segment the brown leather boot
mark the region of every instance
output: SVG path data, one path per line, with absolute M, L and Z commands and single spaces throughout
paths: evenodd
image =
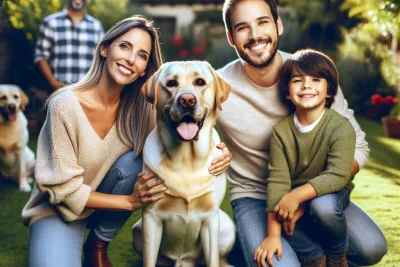
M 84 248 L 84 261 L 83 266 L 86 267 L 113 267 L 107 255 L 107 248 L 109 244 L 109 242 L 104 241 L 98 238 L 95 233 L 94 230 L 91 230 L 89 235 L 85 243 Z
M 312 257 L 309 257 L 305 258 L 303 262 L 301 263 L 301 267 L 326 267 L 326 257 L 324 256 L 320 259 Z
M 348 267 L 348 263 L 346 257 L 346 252 L 344 252 L 340 254 L 328 254 L 327 257 L 327 266 L 330 267 Z

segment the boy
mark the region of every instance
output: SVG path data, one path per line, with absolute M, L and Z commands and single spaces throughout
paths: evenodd
M 278 259 L 282 256 L 281 231 L 281 223 L 286 231 L 286 239 L 295 251 L 303 266 L 347 266 L 346 253 L 348 247 L 346 223 L 344 212 L 350 201 L 349 196 L 354 186 L 350 178 L 355 148 L 356 136 L 352 126 L 348 120 L 330 108 L 338 87 L 338 74 L 335 66 L 331 59 L 324 54 L 314 50 L 308 49 L 296 52 L 287 60 L 283 66 L 280 78 L 280 94 L 282 99 L 287 102 L 293 114 L 278 123 L 274 128 L 271 141 L 269 172 L 267 185 L 268 236 L 262 243 L 256 251 L 254 257 L 259 266 L 265 266 L 265 258 L 272 267 L 272 257 L 276 252 Z M 323 213 L 328 211 L 313 208 L 321 205 L 321 201 L 333 201 L 335 209 L 335 220 L 324 220 Z M 299 207 L 303 202 L 308 211 L 296 226 L 296 221 L 304 214 L 304 207 Z

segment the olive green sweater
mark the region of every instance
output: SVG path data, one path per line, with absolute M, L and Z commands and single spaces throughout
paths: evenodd
M 302 133 L 294 126 L 294 113 L 280 122 L 274 127 L 271 142 L 269 169 L 270 176 L 267 179 L 267 212 L 271 212 L 283 196 L 288 193 L 293 186 L 300 185 L 307 183 L 311 184 L 315 190 L 318 196 L 339 191 L 345 187 L 351 190 L 355 187 L 350 178 L 352 165 L 354 158 L 356 135 L 352 126 L 348 120 L 332 109 L 327 109 L 318 124 L 310 132 Z

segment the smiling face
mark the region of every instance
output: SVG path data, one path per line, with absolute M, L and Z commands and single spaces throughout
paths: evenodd
M 283 26 L 279 17 L 275 24 L 269 5 L 265 1 L 259 0 L 249 0 L 247 1 L 241 1 L 237 3 L 232 11 L 231 17 L 232 35 L 228 33 L 228 38 L 231 45 L 234 46 L 240 58 L 252 66 L 260 68 L 268 66 L 273 59 L 277 51 L 279 42 L 279 37 L 283 32 Z
M 300 109 L 305 110 L 313 110 L 318 109 L 323 110 L 325 107 L 326 99 L 332 97 L 332 96 L 328 94 L 328 84 L 326 79 L 305 74 L 305 73 L 300 72 L 297 68 L 293 67 L 292 72 L 292 77 L 289 82 L 289 96 L 287 96 L 287 100 L 289 98 L 296 107 L 296 110 Z
M 230 89 L 229 84 L 213 70 L 211 66 L 206 62 L 192 61 L 186 62 L 170 62 L 163 65 L 158 72 L 151 77 L 142 88 L 145 99 L 157 107 L 157 119 L 165 124 L 177 137 L 179 141 L 187 141 L 198 140 L 199 132 L 204 125 L 213 126 L 215 122 L 215 116 L 208 116 L 211 112 L 215 112 L 217 107 L 221 109 L 221 103 L 227 99 Z
M 133 28 L 112 42 L 109 47 L 101 47 L 100 52 L 101 56 L 106 58 L 105 66 L 103 69 L 103 73 L 108 77 L 110 77 L 111 81 L 117 85 L 124 86 L 133 82 L 140 76 L 144 76 L 151 50 L 151 36 L 145 31 L 138 28 Z

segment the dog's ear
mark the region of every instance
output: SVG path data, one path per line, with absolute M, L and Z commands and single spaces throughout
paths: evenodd
M 219 110 L 222 110 L 222 103 L 226 101 L 228 98 L 231 88 L 230 84 L 221 76 L 209 65 L 214 81 L 215 91 L 215 98 L 216 104 Z
M 25 108 L 28 104 L 29 103 L 29 99 L 28 97 L 22 89 L 18 87 L 19 93 L 20 91 L 21 102 L 20 104 L 21 110 L 25 110 Z
M 161 86 L 159 82 L 159 78 L 163 65 L 144 83 L 144 84 L 141 89 L 141 93 L 142 93 L 146 101 L 147 101 L 152 104 L 152 105 L 153 110 L 156 106 L 157 102 L 157 98 L 159 87 Z

